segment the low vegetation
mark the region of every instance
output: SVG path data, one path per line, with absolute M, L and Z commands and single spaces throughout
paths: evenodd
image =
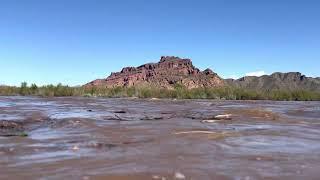
M 24 81 L 20 87 L 4 86 L 0 86 L 0 95 L 5 96 L 19 95 L 26 96 L 58 97 L 68 96 L 109 97 L 127 97 L 150 98 L 195 99 L 214 99 L 237 100 L 268 100 L 291 101 L 311 101 L 320 100 L 320 92 L 302 90 L 288 91 L 281 90 L 265 91 L 257 91 L 230 87 L 216 88 L 209 88 L 187 89 L 182 86 L 177 85 L 174 89 L 163 89 L 152 87 L 136 87 L 124 88 L 120 87 L 112 88 L 97 88 L 71 87 L 60 84 L 56 85 L 50 85 L 38 87 L 37 85 L 33 84 L 29 86 Z

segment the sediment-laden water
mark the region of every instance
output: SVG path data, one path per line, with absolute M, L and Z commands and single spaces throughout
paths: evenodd
M 236 180 L 267 179 L 318 179 L 320 175 L 320 102 L 282 102 L 260 101 L 224 101 L 202 100 L 162 100 L 79 98 L 48 98 L 26 97 L 0 97 L 0 179 L 143 179 L 229 179 Z M 214 116 L 220 114 L 232 114 L 232 120 L 219 120 L 203 124 L 202 120 L 210 120 Z

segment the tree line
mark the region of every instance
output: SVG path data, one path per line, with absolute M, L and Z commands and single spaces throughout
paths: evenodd
M 30 96 L 53 97 L 78 96 L 95 97 L 127 97 L 150 98 L 161 98 L 184 99 L 212 99 L 235 100 L 268 100 L 291 101 L 320 101 L 320 92 L 304 90 L 296 90 L 292 91 L 288 90 L 264 90 L 266 91 L 237 88 L 229 86 L 217 88 L 204 88 L 188 89 L 180 85 L 176 85 L 173 89 L 163 89 L 155 87 L 126 87 L 104 88 L 94 87 L 90 88 L 80 87 L 72 87 L 60 84 L 54 85 L 37 86 L 36 84 L 29 85 L 25 82 L 23 82 L 20 87 L 10 86 L 0 86 L 0 96 Z

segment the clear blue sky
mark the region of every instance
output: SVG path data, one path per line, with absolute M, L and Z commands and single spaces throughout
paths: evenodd
M 148 0 L 0 0 L 0 84 L 18 85 L 22 81 L 41 84 L 56 83 L 60 82 L 71 85 L 79 85 L 94 79 L 105 77 L 114 71 L 118 71 L 124 66 L 136 66 L 147 62 L 158 61 L 161 55 L 172 55 L 194 59 L 193 64 L 201 69 L 209 67 L 223 77 L 240 77 L 249 72 L 262 71 L 269 73 L 276 71 L 299 71 L 309 76 L 320 76 L 320 1 L 315 0 Z

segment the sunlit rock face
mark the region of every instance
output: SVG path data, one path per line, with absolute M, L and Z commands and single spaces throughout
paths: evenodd
M 120 72 L 113 73 L 105 79 L 99 79 L 91 82 L 85 85 L 85 87 L 104 87 L 108 88 L 119 87 L 146 86 L 150 86 L 169 89 L 173 89 L 177 84 L 184 86 L 189 89 L 195 88 L 206 87 L 219 87 L 224 86 L 224 81 L 215 73 L 209 69 L 204 70 L 206 71 L 201 71 L 197 68 L 193 66 L 191 59 L 182 59 L 178 57 L 172 56 L 162 56 L 158 63 L 150 63 L 142 65 L 138 67 L 127 67 L 123 68 Z

